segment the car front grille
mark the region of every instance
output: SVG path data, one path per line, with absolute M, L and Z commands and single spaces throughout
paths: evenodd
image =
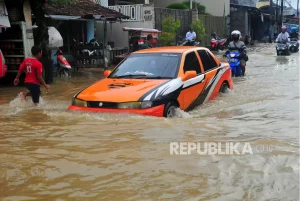
M 116 108 L 118 107 L 118 103 L 113 102 L 109 102 L 93 101 L 88 101 L 87 103 L 87 107 L 94 108 Z

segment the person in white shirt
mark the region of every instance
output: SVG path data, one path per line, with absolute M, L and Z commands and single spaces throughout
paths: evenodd
M 286 26 L 283 26 L 282 29 L 282 31 L 278 36 L 276 40 L 276 42 L 283 43 L 281 42 L 286 42 L 290 41 L 290 37 L 289 39 L 290 36 L 288 32 L 286 32 L 286 28 L 287 30 Z
M 189 30 L 186 34 L 186 40 L 189 42 L 186 44 L 193 46 L 194 46 L 195 41 L 196 37 L 196 34 L 191 28 L 190 31 Z

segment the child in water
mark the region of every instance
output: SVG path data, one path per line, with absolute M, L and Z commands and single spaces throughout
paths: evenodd
M 42 76 L 42 72 L 43 68 L 41 63 L 37 60 L 41 58 L 42 54 L 42 49 L 36 46 L 33 46 L 31 50 L 33 57 L 26 58 L 20 66 L 18 73 L 14 81 L 14 84 L 17 85 L 19 84 L 19 78 L 24 71 L 25 71 L 26 75 L 25 80 L 25 85 L 29 92 L 21 92 L 20 94 L 20 98 L 24 100 L 26 96 L 30 96 L 31 95 L 33 103 L 38 106 L 41 93 L 40 88 L 40 84 L 41 84 L 47 89 L 51 88 L 50 87 L 50 86 L 46 84 Z

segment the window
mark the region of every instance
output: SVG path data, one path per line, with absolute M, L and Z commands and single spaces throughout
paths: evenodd
M 161 53 L 151 53 L 135 54 L 133 53 L 128 57 L 110 74 L 109 78 L 123 78 L 127 77 L 132 78 L 155 79 L 173 79 L 177 77 L 179 66 L 180 66 L 181 54 Z
M 214 59 L 207 51 L 203 50 L 198 50 L 198 53 L 201 59 L 205 73 L 207 71 L 209 71 L 217 67 L 218 66 Z
M 192 53 L 188 53 L 185 58 L 184 68 L 184 72 L 189 71 L 196 71 L 198 75 L 199 74 L 203 73 L 201 71 L 200 64 L 195 52 L 190 52 Z

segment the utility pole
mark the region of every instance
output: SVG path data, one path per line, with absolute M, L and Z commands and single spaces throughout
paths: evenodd
M 299 17 L 299 0 L 297 2 L 297 17 Z
M 274 16 L 273 9 L 273 0 L 269 0 L 269 5 L 270 3 L 269 8 L 269 12 L 271 19 L 271 24 L 269 26 L 269 43 L 272 43 L 273 35 L 272 37 L 273 23 L 274 18 L 273 14 Z
M 190 10 L 194 9 L 193 8 L 192 5 L 193 4 L 193 0 L 190 0 Z
M 270 0 L 269 12 L 272 17 L 274 13 L 273 10 L 273 0 Z
M 281 27 L 283 24 L 283 10 L 284 4 L 284 0 L 281 0 Z
M 276 24 L 278 24 L 278 4 L 279 0 L 277 0 L 276 3 Z

